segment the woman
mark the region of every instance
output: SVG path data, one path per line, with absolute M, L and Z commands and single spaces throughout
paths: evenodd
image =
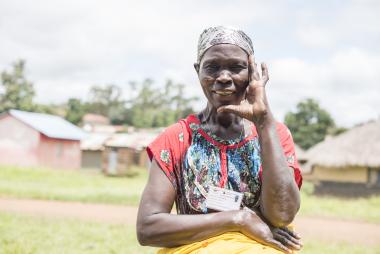
M 137 233 L 140 244 L 163 247 L 158 253 L 274 253 L 289 252 L 302 248 L 299 236 L 287 228 L 294 218 L 300 206 L 299 190 L 302 180 L 294 151 L 294 146 L 290 132 L 284 125 L 276 122 L 270 110 L 265 91 L 265 86 L 269 78 L 266 64 L 261 64 L 261 77 L 254 59 L 252 42 L 244 32 L 232 28 L 220 27 L 210 27 L 202 33 L 199 40 L 197 61 L 194 65 L 202 88 L 208 102 L 204 110 L 197 114 L 191 115 L 166 129 L 147 149 L 152 162 L 149 179 L 141 200 L 137 222 Z M 177 214 L 170 214 L 174 201 L 176 205 Z

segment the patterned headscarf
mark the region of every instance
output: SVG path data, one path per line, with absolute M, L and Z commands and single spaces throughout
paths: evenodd
M 231 27 L 217 26 L 219 27 L 212 27 L 205 29 L 199 37 L 197 61 L 199 64 L 205 52 L 211 47 L 215 45 L 222 44 L 230 44 L 238 46 L 248 53 L 249 55 L 254 53 L 251 39 L 242 31 Z

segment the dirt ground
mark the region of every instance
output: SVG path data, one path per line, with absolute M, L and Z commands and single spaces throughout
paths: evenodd
M 89 221 L 106 222 L 120 224 L 129 224 L 134 225 L 136 222 L 137 212 L 137 208 L 133 207 L 113 205 L 88 204 L 72 202 L 47 201 L 18 199 L 0 198 L 0 211 L 4 211 L 25 214 L 52 217 L 76 218 Z M 367 245 L 378 245 L 380 240 L 380 224 L 373 224 L 356 221 L 346 221 L 337 219 L 314 217 L 308 217 L 298 216 L 295 221 L 296 230 L 301 235 L 303 239 L 311 238 L 323 241 L 336 242 L 346 241 L 351 243 Z

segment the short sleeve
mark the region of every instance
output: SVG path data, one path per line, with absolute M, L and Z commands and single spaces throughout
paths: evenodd
M 180 167 L 181 161 L 181 155 L 183 151 L 185 140 L 189 136 L 186 132 L 186 128 L 183 128 L 182 123 L 176 123 L 169 127 L 162 133 L 151 143 L 148 145 L 147 150 L 148 155 L 151 161 L 155 158 L 155 160 L 168 178 L 177 191 L 178 179 L 178 172 Z
M 295 151 L 295 147 L 291 133 L 289 129 L 283 124 L 278 122 L 277 126 L 277 130 L 280 140 L 280 142 L 282 147 L 289 167 L 293 168 L 295 180 L 299 188 L 301 188 L 302 182 L 302 176 L 301 172 L 297 158 Z

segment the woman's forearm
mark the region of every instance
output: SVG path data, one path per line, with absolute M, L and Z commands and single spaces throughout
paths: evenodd
M 300 206 L 300 202 L 299 191 L 294 180 L 294 176 L 292 172 L 289 168 L 276 130 L 276 122 L 269 110 L 267 115 L 258 122 L 257 127 L 261 148 L 262 168 L 263 166 L 262 177 L 261 206 L 260 208 L 262 213 L 271 224 L 277 227 L 281 227 L 289 224 L 294 218 Z
M 207 214 L 191 215 L 179 215 L 164 213 L 153 214 L 145 217 L 138 227 L 138 237 L 140 244 L 145 245 L 161 247 L 173 247 L 199 241 L 230 231 L 238 231 L 241 220 L 239 211 L 231 211 L 229 212 L 220 212 Z
M 241 211 L 222 212 L 196 215 L 180 215 L 170 214 L 176 194 L 175 190 L 163 172 L 159 167 L 155 159 L 153 160 L 150 171 L 148 182 L 142 195 L 137 220 L 137 233 L 138 239 L 141 245 L 145 245 L 161 247 L 168 247 L 177 246 L 205 239 L 229 231 L 236 231 L 241 220 Z

